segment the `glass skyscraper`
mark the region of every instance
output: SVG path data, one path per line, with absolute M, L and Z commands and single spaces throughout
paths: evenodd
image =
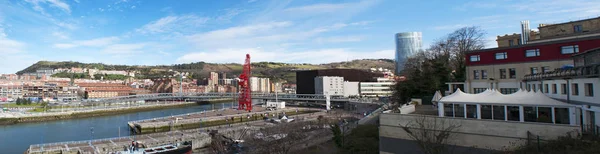
M 422 47 L 422 33 L 420 32 L 406 32 L 402 33 L 398 33 L 395 35 L 396 49 L 395 57 L 396 67 L 396 74 L 399 74 L 404 68 L 404 62 L 405 64 L 407 58 L 421 51 Z

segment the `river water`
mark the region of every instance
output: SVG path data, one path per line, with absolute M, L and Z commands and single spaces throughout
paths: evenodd
M 116 115 L 112 116 L 92 117 L 88 118 L 64 120 L 43 122 L 15 124 L 15 125 L 0 126 L 0 154 L 17 154 L 22 153 L 33 144 L 73 141 L 116 137 L 129 135 L 129 129 L 126 122 L 137 120 L 195 112 L 199 112 L 205 110 L 211 110 L 214 106 L 208 103 L 207 105 L 192 106 L 188 107 L 167 109 Z M 223 107 L 230 108 L 233 103 L 223 103 L 221 104 L 214 104 L 215 109 L 219 109 Z

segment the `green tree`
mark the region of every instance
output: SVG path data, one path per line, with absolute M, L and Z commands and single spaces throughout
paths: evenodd
M 22 99 L 21 98 L 17 98 L 16 103 L 16 105 L 21 105 L 22 103 Z

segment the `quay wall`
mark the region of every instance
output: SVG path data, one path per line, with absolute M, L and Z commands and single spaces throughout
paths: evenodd
M 182 107 L 200 105 L 210 103 L 215 103 L 228 102 L 232 99 L 220 99 L 218 100 L 211 100 L 204 102 L 192 102 L 181 104 L 173 104 L 149 106 L 139 107 L 134 107 L 118 109 L 100 110 L 96 111 L 80 112 L 76 112 L 68 113 L 60 115 L 45 115 L 25 117 L 11 118 L 0 118 L 0 125 L 10 125 L 20 123 L 26 123 L 39 122 L 59 120 L 74 119 L 81 118 L 94 117 L 114 115 L 131 113 L 157 110 L 173 108 L 178 108 Z

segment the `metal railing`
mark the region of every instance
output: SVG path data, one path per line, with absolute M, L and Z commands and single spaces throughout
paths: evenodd
M 563 69 L 556 69 L 552 71 L 548 72 L 544 72 L 532 74 L 525 75 L 523 80 L 526 81 L 533 81 L 549 79 L 566 78 L 588 77 L 596 77 L 600 76 L 600 64 L 596 64 L 594 65 L 582 66 L 578 67 Z

